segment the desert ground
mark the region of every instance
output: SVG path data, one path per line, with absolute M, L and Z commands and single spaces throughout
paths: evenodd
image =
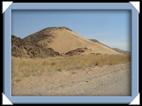
M 29 35 L 24 38 L 21 38 L 13 35 L 12 38 L 12 95 L 21 96 L 25 95 L 26 96 L 41 96 L 39 95 L 47 96 L 56 95 L 63 96 L 67 95 L 68 96 L 93 96 L 97 95 L 106 96 L 126 96 L 130 95 L 131 88 L 130 81 L 131 77 L 130 66 L 131 61 L 129 53 L 123 52 L 116 48 L 114 49 L 99 41 L 95 39 L 91 40 L 82 37 L 77 33 L 66 27 L 48 27 Z
M 93 54 L 90 55 L 86 56 L 84 56 L 56 57 L 51 57 L 44 59 L 38 58 L 34 59 L 18 58 L 13 57 L 12 78 L 12 95 L 20 95 L 37 96 L 44 95 L 49 96 L 53 95 L 62 96 L 92 96 L 126 96 L 131 95 L 130 92 L 131 91 L 130 86 L 130 78 L 131 74 L 130 69 L 130 65 L 129 60 L 127 56 L 123 57 L 124 56 L 115 56 L 117 55 L 111 56 L 107 55 L 103 56 L 100 55 L 100 57 Z

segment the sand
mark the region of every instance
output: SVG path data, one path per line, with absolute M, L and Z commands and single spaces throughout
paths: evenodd
M 12 84 L 12 95 L 22 96 L 26 95 L 27 96 L 127 96 L 131 95 L 131 83 L 131 79 L 130 64 L 126 63 L 126 64 L 109 65 L 99 66 L 94 66 L 88 67 L 84 69 L 64 70 L 60 70 L 57 72 L 52 71 L 48 73 L 43 73 L 38 76 L 31 76 L 23 78 L 22 80 Z

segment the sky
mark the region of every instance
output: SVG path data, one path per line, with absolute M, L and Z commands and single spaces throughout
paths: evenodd
M 42 29 L 49 27 L 55 27 L 64 26 L 69 28 L 78 33 L 85 38 L 90 39 L 96 39 L 101 42 L 111 47 L 129 51 L 130 49 L 130 40 L 131 34 L 130 27 L 131 23 L 130 16 L 130 12 L 128 11 L 111 11 L 113 10 L 108 11 L 104 10 L 100 10 L 94 11 L 95 10 L 90 11 L 86 10 L 80 11 L 82 10 L 65 10 L 55 10 L 49 10 L 41 11 L 39 10 L 35 11 L 23 10 L 17 11 L 19 10 L 13 10 L 12 13 L 12 35 L 15 35 L 19 37 L 23 38 L 33 33 L 41 30 Z

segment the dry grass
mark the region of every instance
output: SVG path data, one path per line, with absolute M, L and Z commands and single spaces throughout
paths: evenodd
M 106 55 L 108 54 L 101 55 L 89 54 L 91 55 L 87 55 L 83 56 L 81 55 L 77 56 L 57 57 L 49 57 L 44 59 L 38 58 L 17 58 L 13 57 L 12 60 L 12 73 L 13 83 L 20 81 L 24 78 L 31 76 L 39 76 L 44 73 L 46 73 L 51 74 L 56 72 L 60 72 L 64 70 L 68 71 L 74 69 L 86 69 L 84 68 L 94 66 L 111 65 L 123 63 L 129 62 L 130 60 L 129 56 L 121 55 Z

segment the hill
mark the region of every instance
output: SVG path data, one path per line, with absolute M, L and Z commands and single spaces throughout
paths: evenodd
M 105 54 L 122 54 L 114 50 L 106 45 L 103 44 L 98 41 L 97 42 L 91 41 L 82 37 L 77 33 L 66 27 L 48 27 L 29 35 L 26 37 L 22 39 L 15 36 L 12 36 L 12 54 L 13 56 L 30 57 L 45 57 L 49 56 L 68 55 L 80 55 L 96 53 Z
M 25 41 L 26 41 L 30 42 L 35 43 L 45 48 L 49 48 L 49 47 L 54 49 L 56 51 L 60 53 L 65 53 L 78 48 L 87 48 L 89 49 L 85 52 L 90 52 L 91 54 L 91 52 L 106 54 L 104 53 L 111 54 L 119 54 L 119 53 L 112 49 L 97 42 L 93 42 L 87 39 L 81 37 L 78 33 L 74 32 L 70 29 L 65 27 L 48 27 L 50 28 L 46 28 L 30 35 L 23 39 Z

